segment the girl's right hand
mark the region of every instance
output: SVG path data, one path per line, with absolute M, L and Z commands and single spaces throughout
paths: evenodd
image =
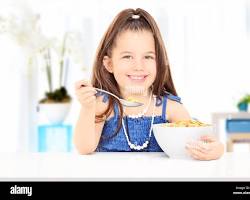
M 82 106 L 82 107 L 87 108 L 91 108 L 95 106 L 96 102 L 96 97 L 95 95 L 97 92 L 90 83 L 89 81 L 85 80 L 80 80 L 75 83 L 75 93 L 78 100 Z

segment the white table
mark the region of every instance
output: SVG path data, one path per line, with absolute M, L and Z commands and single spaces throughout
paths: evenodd
M 166 157 L 164 153 L 140 153 L 95 153 L 91 155 L 82 155 L 66 153 L 38 153 L 26 154 L 4 153 L 0 153 L 0 181 L 11 181 L 16 180 L 20 181 L 39 180 L 73 181 L 124 180 L 161 180 L 165 181 L 180 180 L 223 180 L 227 181 L 234 180 L 250 180 L 250 153 L 226 153 L 221 159 L 212 161 L 200 161 L 189 159 L 170 159 Z

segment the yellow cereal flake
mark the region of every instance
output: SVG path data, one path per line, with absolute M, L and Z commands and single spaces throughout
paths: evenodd
M 135 98 L 131 97 L 127 97 L 129 98 L 127 100 L 131 102 L 138 102 Z
M 209 124 L 206 124 L 196 120 L 182 120 L 172 123 L 164 123 L 163 126 L 166 127 L 200 127 L 209 126 Z

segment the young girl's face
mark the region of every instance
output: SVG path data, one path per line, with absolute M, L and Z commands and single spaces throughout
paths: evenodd
M 115 44 L 112 50 L 112 54 L 111 58 L 105 56 L 103 61 L 105 66 L 109 72 L 113 73 L 123 95 L 126 93 L 126 88 L 143 88 L 145 92 L 149 90 L 148 89 L 153 83 L 155 79 L 156 75 L 156 66 L 155 45 L 153 36 L 150 31 L 133 31 L 130 30 L 120 33 L 116 39 Z

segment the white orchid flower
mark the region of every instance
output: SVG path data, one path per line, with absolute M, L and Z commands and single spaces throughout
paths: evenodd
M 83 50 L 84 50 L 82 34 L 76 31 L 66 32 L 64 38 L 60 39 L 56 38 L 46 37 L 42 32 L 40 24 L 40 15 L 34 13 L 27 7 L 22 7 L 21 9 L 13 11 L 12 8 L 10 13 L 4 16 L 0 14 L 0 33 L 8 33 L 15 42 L 24 49 L 26 55 L 28 55 L 28 63 L 31 63 L 32 59 L 35 58 L 39 60 L 38 64 L 39 63 L 43 65 L 42 70 L 46 72 L 48 81 L 50 86 L 50 91 L 52 91 L 52 72 L 51 68 L 54 63 L 52 60 L 57 62 L 60 67 L 59 77 L 60 81 L 60 86 L 64 86 L 66 82 L 68 66 L 74 63 L 80 66 L 84 66 L 83 59 Z M 34 66 L 28 66 L 29 68 Z

